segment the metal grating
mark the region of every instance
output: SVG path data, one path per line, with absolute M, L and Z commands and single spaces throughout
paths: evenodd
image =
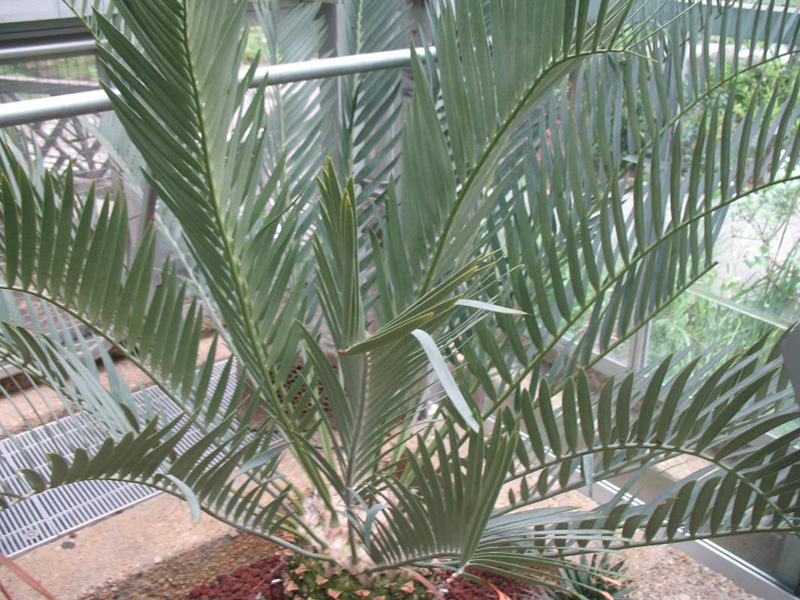
M 161 493 L 144 485 L 113 481 L 89 481 L 70 484 L 43 492 L 0 511 L 0 550 L 6 557 L 14 557 Z M 99 446 L 104 438 L 86 415 L 77 413 L 0 441 L 0 481 L 12 493 L 27 494 L 32 489 L 18 470 L 32 464 L 43 472 L 48 470 L 47 453 L 56 449 L 66 451 L 79 445 L 91 450 Z M 167 419 L 175 418 L 181 413 L 158 388 L 152 387 L 134 394 L 137 404 L 143 407 L 148 403 Z M 219 362 L 213 369 L 212 383 L 216 381 L 224 369 L 224 362 Z M 200 439 L 200 430 L 188 432 L 187 438 L 193 442 Z M 222 402 L 226 403 L 233 391 L 232 380 Z M 178 450 L 184 449 L 186 441 L 178 445 Z M 23 464 L 21 454 L 27 457 Z

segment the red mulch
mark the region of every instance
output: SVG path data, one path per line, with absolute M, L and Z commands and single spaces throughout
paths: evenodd
M 286 568 L 286 557 L 274 555 L 246 567 L 240 568 L 228 575 L 217 576 L 215 580 L 194 590 L 187 595 L 184 600 L 285 600 L 282 577 Z M 440 585 L 447 588 L 448 592 L 444 597 L 448 600 L 498 600 L 498 594 L 489 586 L 471 581 L 461 576 Z M 507 578 L 469 568 L 469 572 L 479 576 L 493 585 L 512 600 L 536 598 L 535 592 L 529 588 Z
M 448 593 L 444 596 L 448 600 L 498 600 L 498 595 L 490 586 L 472 581 L 463 577 L 458 577 L 446 583 Z M 480 577 L 485 581 L 493 585 L 512 600 L 537 598 L 529 586 L 525 586 L 519 582 L 502 576 L 468 567 L 467 572 Z
M 186 600 L 284 600 L 283 581 L 282 576 L 286 567 L 286 557 L 273 555 L 265 559 L 239 569 L 228 575 L 220 575 L 212 582 L 197 588 L 186 596 Z

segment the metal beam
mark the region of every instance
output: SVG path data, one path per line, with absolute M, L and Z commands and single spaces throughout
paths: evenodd
M 252 86 L 257 86 L 267 79 L 269 85 L 276 85 L 343 75 L 407 67 L 411 60 L 410 49 L 388 51 L 330 58 L 258 68 L 252 82 Z M 112 103 L 104 91 L 100 90 L 0 104 L 0 127 L 4 127 L 108 111 L 112 109 Z M 429 55 L 435 57 L 435 48 L 415 50 L 422 61 Z

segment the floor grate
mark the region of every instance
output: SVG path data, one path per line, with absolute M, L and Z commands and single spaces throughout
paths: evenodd
M 71 484 L 43 492 L 0 511 L 0 550 L 6 557 L 14 557 L 161 493 L 140 484 L 110 481 L 91 481 Z M 34 464 L 44 471 L 48 462 L 46 454 L 57 448 L 62 450 L 79 445 L 98 446 L 104 439 L 85 415 L 78 413 L 16 435 L 13 439 L 0 439 L 0 480 L 12 493 L 25 494 L 31 490 L 27 480 L 17 471 L 25 466 L 20 459 L 21 452 L 27 456 L 26 464 Z M 152 387 L 133 395 L 137 402 L 144 407 L 145 398 L 168 419 L 178 416 L 179 411 L 158 388 Z M 212 383 L 221 375 L 225 363 L 221 362 L 214 366 Z M 198 430 L 187 433 L 189 442 L 197 441 L 202 433 Z M 231 381 L 223 402 L 227 401 L 233 390 Z M 179 451 L 186 446 L 184 442 L 177 447 Z

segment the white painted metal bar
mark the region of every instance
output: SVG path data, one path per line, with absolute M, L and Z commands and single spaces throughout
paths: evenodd
M 260 84 L 266 79 L 269 85 L 276 85 L 343 75 L 405 67 L 410 65 L 411 58 L 410 49 L 408 49 L 353 55 L 263 67 L 257 69 L 251 85 L 256 86 Z M 99 90 L 0 104 L 0 127 L 19 125 L 35 122 L 68 117 L 72 117 L 111 110 L 113 105 L 104 91 Z M 435 48 L 415 50 L 422 61 L 429 55 L 435 57 Z

